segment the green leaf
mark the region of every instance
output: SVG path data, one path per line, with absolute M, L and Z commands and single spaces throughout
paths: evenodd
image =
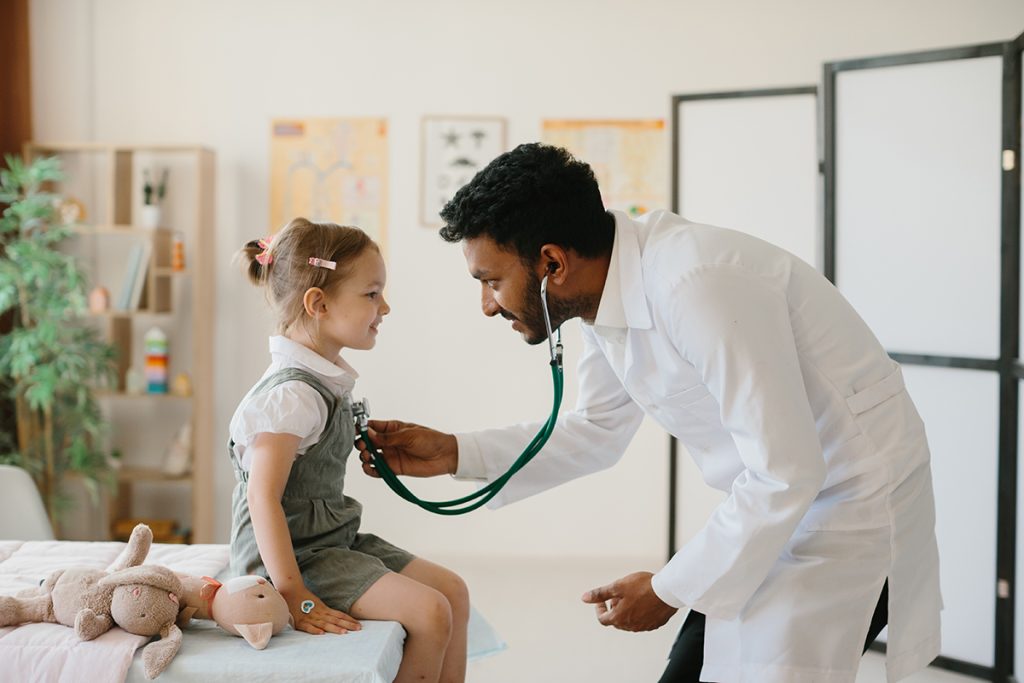
M 14 329 L 0 337 L 0 394 L 23 402 L 25 410 L 52 412 L 52 431 L 15 444 L 0 437 L 0 462 L 16 463 L 38 476 L 43 470 L 45 443 L 53 444 L 57 481 L 67 472 L 78 472 L 95 504 L 98 500 L 99 487 L 113 482 L 106 453 L 99 448 L 109 428 L 90 388 L 115 376 L 115 348 L 103 341 L 96 330 L 87 326 L 82 318 L 87 309 L 88 278 L 73 255 L 61 250 L 72 231 L 57 221 L 55 209 L 62 197 L 48 189 L 63 178 L 58 158 L 39 158 L 27 163 L 17 157 L 7 156 L 5 169 L 0 169 L 0 202 L 7 204 L 0 215 L 0 314 L 13 312 Z M 60 508 L 67 500 L 56 492 L 50 502 Z

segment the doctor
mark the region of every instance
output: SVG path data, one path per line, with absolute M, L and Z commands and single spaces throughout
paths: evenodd
M 583 340 L 577 408 L 561 416 L 552 437 L 539 456 L 514 477 L 491 506 L 507 504 L 617 463 L 646 414 L 685 444 L 708 484 L 729 494 L 701 531 L 657 573 L 637 572 L 584 594 L 602 624 L 629 631 L 656 630 L 680 608 L 690 609 L 661 682 L 852 683 L 865 645 L 888 623 L 887 680 L 896 681 L 927 665 L 939 653 L 939 584 L 931 472 L 923 424 L 904 386 L 901 371 L 851 306 L 821 274 L 786 251 L 742 233 L 693 223 L 661 210 L 636 218 L 605 211 L 592 170 L 560 148 L 528 143 L 498 157 L 461 190 L 442 212 L 444 240 L 461 242 L 470 274 L 480 282 L 483 314 L 505 317 L 530 345 L 546 340 L 539 296 L 540 279 L 547 274 L 552 327 L 580 317 Z M 370 433 L 396 474 L 490 480 L 501 475 L 538 428 L 525 425 L 454 435 L 396 421 L 374 421 Z M 374 475 L 363 450 L 364 471 Z

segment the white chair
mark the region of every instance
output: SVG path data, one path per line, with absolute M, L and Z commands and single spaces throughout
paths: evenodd
M 37 487 L 28 473 L 22 468 L 6 465 L 0 465 L 0 540 L 54 540 L 54 534 Z

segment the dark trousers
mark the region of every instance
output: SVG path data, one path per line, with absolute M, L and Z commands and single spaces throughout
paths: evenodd
M 658 683 L 699 683 L 704 655 L 705 615 L 692 610 L 684 622 L 671 651 L 667 667 Z M 863 648 L 865 652 L 888 622 L 887 597 L 887 581 L 883 586 L 879 600 L 874 611 Z

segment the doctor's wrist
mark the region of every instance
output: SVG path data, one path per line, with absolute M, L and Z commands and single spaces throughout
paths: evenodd
M 459 459 L 459 452 L 458 441 L 454 434 L 445 434 L 447 445 L 445 450 L 448 455 L 446 471 L 448 475 L 453 475 L 457 472 Z

